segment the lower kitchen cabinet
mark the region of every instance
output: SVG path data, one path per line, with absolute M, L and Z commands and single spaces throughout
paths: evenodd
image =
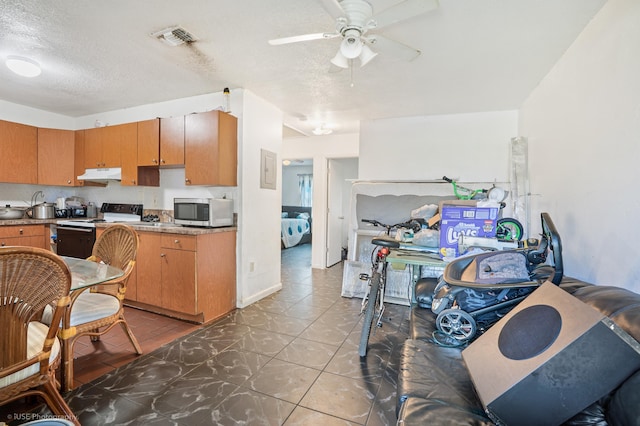
M 0 226 L 0 246 L 25 246 L 41 248 L 48 248 L 48 225 L 45 231 L 45 225 L 12 225 L 10 226 Z
M 196 235 L 146 232 L 139 232 L 140 244 L 137 258 L 135 291 L 130 293 L 127 289 L 127 300 L 130 305 L 179 318 L 201 323 L 210 321 L 222 316 L 235 308 L 236 302 L 235 249 L 236 231 Z

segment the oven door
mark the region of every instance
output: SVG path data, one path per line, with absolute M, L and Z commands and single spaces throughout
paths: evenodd
M 91 256 L 92 251 L 96 238 L 95 228 L 79 227 L 66 226 L 58 225 L 57 230 L 57 255 L 66 256 L 85 259 Z

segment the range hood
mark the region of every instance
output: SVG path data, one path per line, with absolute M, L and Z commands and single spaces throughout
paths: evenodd
M 78 181 L 79 180 L 98 182 L 103 182 L 111 180 L 121 181 L 121 168 L 97 168 L 95 169 L 86 169 L 84 174 L 77 177 Z

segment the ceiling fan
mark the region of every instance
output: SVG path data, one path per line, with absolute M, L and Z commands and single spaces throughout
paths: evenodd
M 349 68 L 352 60 L 359 58 L 362 67 L 379 54 L 369 46 L 380 52 L 387 52 L 407 61 L 415 59 L 421 52 L 416 49 L 378 34 L 372 34 L 368 31 L 377 30 L 435 9 L 439 6 L 438 0 L 405 0 L 374 15 L 373 7 L 367 0 L 321 0 L 325 9 L 336 21 L 334 33 L 317 33 L 273 39 L 268 42 L 272 45 L 279 45 L 305 41 L 342 37 L 340 47 L 331 63 L 340 68 Z

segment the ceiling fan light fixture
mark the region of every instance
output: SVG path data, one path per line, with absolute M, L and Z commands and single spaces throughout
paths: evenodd
M 359 57 L 361 63 L 361 67 L 363 67 L 378 55 L 378 53 L 371 50 L 367 45 L 363 45 L 362 47 L 362 51 Z
M 319 126 L 313 129 L 312 132 L 314 135 L 319 136 L 324 135 L 328 135 L 333 133 L 333 130 L 324 126 L 326 125 L 324 123 Z
M 349 67 L 349 62 L 347 58 L 340 52 L 342 51 L 338 51 L 334 57 L 335 58 L 331 59 L 331 63 L 338 67 L 343 68 L 345 69 Z
M 41 74 L 41 69 L 38 63 L 30 59 L 16 56 L 9 56 L 6 60 L 6 66 L 12 71 L 17 74 L 21 76 L 30 78 L 35 77 Z
M 362 53 L 363 44 L 359 37 L 347 36 L 342 40 L 340 47 L 340 51 L 345 58 L 349 59 L 353 59 L 358 57 Z

